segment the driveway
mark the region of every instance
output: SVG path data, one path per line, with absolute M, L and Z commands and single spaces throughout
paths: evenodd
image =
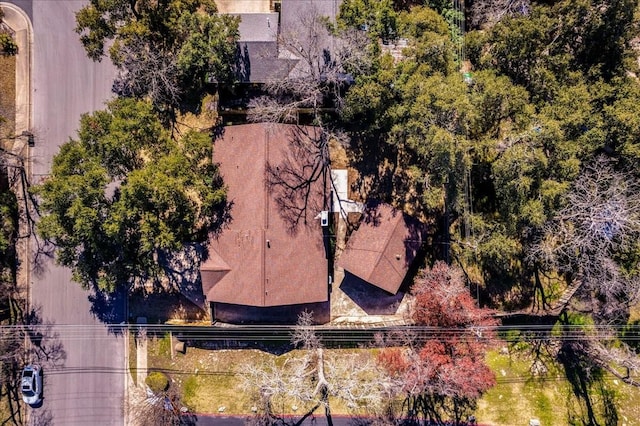
M 37 341 L 39 348 L 35 356 L 44 366 L 44 402 L 41 407 L 30 409 L 31 423 L 61 425 L 120 425 L 124 423 L 125 366 L 125 338 L 112 334 L 103 321 L 118 322 L 124 320 L 124 299 L 120 297 L 96 301 L 91 294 L 72 281 L 70 271 L 56 266 L 52 260 L 45 258 L 41 263 L 30 265 L 31 306 L 36 312 L 35 321 L 41 323 Z M 75 135 L 81 114 L 102 108 L 106 100 L 111 97 L 111 85 L 115 72 L 108 60 L 95 64 L 87 58 L 74 30 L 74 12 L 87 2 L 75 0 L 12 0 L 8 2 L 19 6 L 31 18 L 33 33 L 31 76 L 31 130 L 35 137 L 35 146 L 30 150 L 32 180 L 38 182 L 49 174 L 53 156 L 62 144 Z

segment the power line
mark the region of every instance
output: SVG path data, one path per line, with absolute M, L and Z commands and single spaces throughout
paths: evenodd
M 339 344 L 353 344 L 370 343 L 376 340 L 376 336 L 399 339 L 403 337 L 420 341 L 443 339 L 457 339 L 461 341 L 484 340 L 492 340 L 505 342 L 532 341 L 579 341 L 623 339 L 629 341 L 640 341 L 640 325 L 618 325 L 614 326 L 594 325 L 589 326 L 567 325 L 512 325 L 503 326 L 445 327 L 413 326 L 356 328 L 318 326 L 313 329 L 320 338 L 328 342 Z M 104 326 L 67 325 L 63 326 L 39 325 L 32 326 L 12 325 L 0 326 L 0 341 L 10 342 L 23 340 L 25 335 L 36 341 L 46 342 L 68 340 L 106 341 L 125 336 L 128 332 L 135 336 L 142 331 L 151 337 L 171 332 L 179 339 L 196 343 L 217 342 L 268 342 L 288 343 L 295 328 L 287 326 L 210 327 L 169 326 L 168 325 L 112 325 L 118 334 L 110 334 Z

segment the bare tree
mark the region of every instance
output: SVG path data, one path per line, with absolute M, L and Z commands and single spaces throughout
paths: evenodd
M 322 112 L 342 108 L 342 96 L 346 88 L 353 83 L 355 76 L 369 70 L 373 63 L 368 46 L 369 40 L 365 32 L 350 29 L 341 31 L 330 31 L 332 24 L 313 5 L 300 11 L 295 23 L 279 35 L 278 40 L 280 55 L 295 58 L 298 62 L 285 78 L 271 81 L 265 85 L 266 96 L 255 99 L 250 104 L 249 117 L 251 121 L 268 122 L 296 121 L 300 111 L 312 114 L 317 126 L 323 127 L 328 124 L 322 119 Z
M 390 380 L 384 371 L 378 367 L 373 357 L 367 352 L 342 356 L 327 352 L 313 328 L 312 314 L 306 312 L 300 315 L 298 323 L 292 336 L 292 342 L 302 350 L 300 354 L 287 359 L 283 366 L 277 366 L 274 361 L 261 366 L 249 365 L 245 367 L 242 386 L 246 392 L 254 395 L 255 400 L 260 403 L 256 405 L 257 415 L 251 420 L 252 424 L 288 424 L 287 420 L 276 414 L 279 403 L 290 402 L 299 403 L 305 407 L 302 417 L 290 423 L 298 424 L 314 414 L 319 408 L 323 409 L 329 425 L 333 424 L 331 414 L 330 399 L 339 399 L 356 414 L 363 414 L 364 409 L 371 414 L 382 413 L 390 395 Z
M 297 64 L 284 79 L 274 80 L 266 84 L 265 89 L 267 96 L 257 98 L 250 103 L 249 119 L 253 122 L 288 122 L 297 121 L 298 114 L 302 110 L 312 114 L 317 126 L 323 127 L 326 123 L 321 120 L 323 109 L 340 108 L 342 104 L 342 94 L 346 86 L 353 82 L 354 76 L 371 67 L 371 61 L 367 47 L 369 40 L 364 32 L 352 30 L 332 34 L 326 17 L 322 16 L 314 5 L 300 11 L 295 24 L 279 35 L 278 42 L 281 56 L 290 56 L 298 60 Z
M 539 261 L 547 270 L 556 270 L 566 275 L 569 280 L 578 279 L 582 282 L 582 295 L 592 294 L 590 301 L 593 314 L 603 323 L 615 322 L 625 318 L 630 306 L 637 302 L 640 292 L 640 279 L 623 272 L 617 258 L 620 254 L 633 252 L 633 245 L 640 235 L 640 187 L 636 178 L 629 172 L 616 170 L 611 160 L 601 157 L 587 166 L 566 196 L 566 204 L 544 228 L 544 237 L 533 248 L 529 258 Z
M 566 204 L 546 226 L 543 237 L 533 248 L 529 258 L 536 261 L 549 271 L 557 271 L 569 281 L 577 280 L 581 283 L 576 295 L 582 307 L 582 311 L 590 314 L 596 325 L 599 337 L 564 343 L 564 347 L 583 354 L 596 366 L 606 369 L 629 384 L 640 386 L 630 375 L 640 371 L 640 364 L 634 351 L 618 338 L 619 327 L 627 322 L 631 308 L 640 298 L 640 277 L 634 266 L 629 270 L 623 267 L 619 259 L 633 259 L 637 240 L 640 235 L 640 185 L 633 173 L 619 169 L 613 160 L 602 157 L 587 165 L 566 196 Z
M 118 57 L 120 61 L 116 64 L 119 70 L 113 85 L 113 91 L 120 96 L 149 97 L 153 105 L 177 105 L 181 98 L 183 89 L 179 80 L 179 74 L 173 52 L 163 51 L 155 49 L 143 37 L 137 36 L 132 38 L 125 43 L 118 43 Z
M 330 143 L 346 144 L 347 139 L 344 133 L 334 125 L 331 116 L 342 108 L 342 97 L 356 75 L 371 66 L 367 47 L 368 39 L 362 31 L 350 30 L 332 34 L 327 19 L 313 6 L 300 11 L 296 25 L 279 35 L 278 42 L 281 56 L 294 58 L 299 61 L 285 78 L 268 82 L 264 87 L 266 95 L 251 100 L 249 104 L 248 119 L 254 122 L 299 124 L 306 121 L 315 127 L 312 132 L 300 125 L 293 140 L 291 157 L 294 161 L 285 160 L 282 164 L 270 164 L 268 172 L 268 180 L 272 189 L 280 192 L 277 199 L 291 214 L 294 226 L 308 209 L 309 194 L 311 187 L 321 181 L 326 185 L 330 180 Z
M 154 426 L 158 425 L 175 426 L 191 426 L 197 424 L 197 416 L 191 412 L 183 405 L 177 388 L 170 385 L 168 389 L 157 394 L 147 391 L 146 398 L 140 399 L 130 411 L 130 421 L 137 426 Z
M 0 148 L 0 169 L 6 178 L 9 188 L 15 193 L 18 203 L 19 215 L 19 226 L 21 230 L 17 237 L 21 239 L 32 237 L 36 238 L 37 243 L 37 235 L 34 231 L 37 218 L 39 214 L 37 200 L 29 191 L 31 184 L 28 178 L 27 167 L 27 158 L 20 152 L 15 152 L 15 150 Z M 6 141 L 11 140 L 16 141 L 20 139 L 33 138 L 33 135 L 29 133 L 24 133 L 26 134 L 14 136 L 10 138 L 2 138 L 1 141 Z
M 531 0 L 476 0 L 472 2 L 471 11 L 471 25 L 477 28 L 491 26 L 507 16 L 524 15 L 528 15 L 531 8 Z

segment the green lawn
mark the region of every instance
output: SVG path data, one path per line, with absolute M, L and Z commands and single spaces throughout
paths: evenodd
M 538 418 L 544 426 L 556 425 L 560 426 L 589 424 L 587 405 L 584 398 L 576 397 L 562 367 L 545 359 L 547 371 L 544 375 L 532 376 L 530 368 L 532 359 L 525 355 L 526 351 L 509 355 L 496 350 L 488 354 L 488 363 L 496 374 L 497 384 L 479 400 L 476 415 L 479 422 L 485 425 L 502 425 L 507 426 L 528 425 L 531 418 Z M 225 407 L 225 413 L 249 415 L 255 402 L 241 391 L 239 375 L 246 363 L 259 364 L 275 357 L 277 363 L 284 363 L 287 357 L 295 356 L 295 352 L 278 356 L 257 350 L 209 350 L 188 348 L 185 355 L 177 354 L 171 359 L 169 337 L 150 339 L 148 360 L 150 369 L 161 369 L 167 372 L 173 385 L 181 387 L 185 404 L 197 412 L 218 412 L 219 407 Z M 593 380 L 589 388 L 589 398 L 594 415 L 601 425 L 613 425 L 640 426 L 640 390 L 626 385 L 606 375 L 597 380 Z M 276 409 L 281 405 L 284 413 L 293 414 L 291 407 L 296 404 L 292 401 L 278 401 Z M 336 404 L 331 407 L 334 414 L 348 414 L 347 408 Z
M 533 360 L 522 353 L 507 355 L 494 351 L 488 355 L 488 363 L 496 374 L 498 384 L 485 394 L 479 402 L 476 414 L 479 421 L 488 425 L 528 425 L 531 418 L 538 418 L 543 426 L 556 425 L 560 426 L 589 424 L 588 405 L 584 397 L 578 398 L 573 391 L 572 384 L 567 380 L 562 366 L 544 359 L 548 372 L 538 377 L 532 376 L 530 368 Z M 608 375 L 604 375 L 600 378 L 594 379 L 589 387 L 588 397 L 596 420 L 602 425 L 640 425 L 640 411 L 638 407 L 640 400 L 640 390 L 620 382 Z

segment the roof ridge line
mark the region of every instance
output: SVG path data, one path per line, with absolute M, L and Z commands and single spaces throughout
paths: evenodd
M 398 210 L 391 206 L 392 211 L 392 215 L 395 210 L 397 210 L 400 216 L 400 220 L 397 220 L 393 228 L 393 230 L 389 235 L 385 244 L 384 249 L 381 253 L 381 257 L 384 257 L 384 254 L 387 250 L 389 244 L 392 239 L 392 237 L 396 235 L 397 230 L 401 223 L 401 221 L 404 221 L 404 213 L 402 210 Z M 402 275 L 398 270 L 395 265 L 392 259 L 385 258 L 391 265 L 393 269 L 398 275 Z M 405 243 L 406 240 L 402 242 Z
M 380 264 L 382 258 L 384 258 L 384 253 L 388 247 L 391 240 L 397 228 L 398 224 L 397 222 L 393 228 L 393 229 L 386 238 L 381 250 L 380 251 L 375 263 L 376 266 Z M 391 210 L 391 216 L 393 217 L 394 210 L 397 210 L 393 206 L 389 204 L 383 203 L 382 206 L 387 205 Z M 367 277 L 367 281 L 370 282 L 371 276 L 374 272 L 376 268 L 374 267 L 371 271 L 371 274 Z M 377 208 L 379 208 L 379 204 Z

